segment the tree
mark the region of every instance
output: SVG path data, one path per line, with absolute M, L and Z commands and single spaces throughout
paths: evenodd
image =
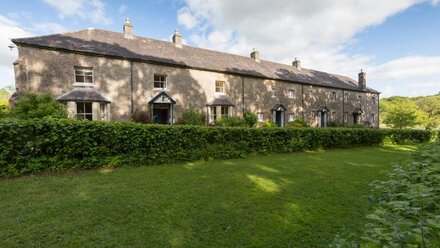
M 246 123 L 248 127 L 255 127 L 258 121 L 258 118 L 256 114 L 251 112 L 247 110 L 244 112 L 244 116 L 243 116 Z
M 3 118 L 9 115 L 9 99 L 11 94 L 10 93 L 6 88 L 0 88 L 0 118 Z
M 205 115 L 200 111 L 194 107 L 192 106 L 190 106 L 187 110 L 183 112 L 181 117 L 178 122 L 178 124 L 189 125 L 198 125 L 200 126 L 205 124 Z
M 422 124 L 424 125 L 426 129 L 432 129 L 440 126 L 440 95 L 432 95 L 434 96 L 429 96 L 420 98 L 415 101 L 416 105 L 427 114 L 427 116 L 426 121 Z
M 387 109 L 387 113 L 383 121 L 384 123 L 393 127 L 394 128 L 407 128 L 414 127 L 417 125 L 421 124 L 426 120 L 427 116 L 424 112 L 417 108 L 417 107 L 413 102 L 409 101 L 405 101 L 405 104 L 395 104 Z
M 11 111 L 11 117 L 22 119 L 41 118 L 67 118 L 67 112 L 66 107 L 62 104 L 55 101 L 51 95 L 47 93 L 45 94 L 23 93 L 23 95 L 17 103 L 15 107 Z

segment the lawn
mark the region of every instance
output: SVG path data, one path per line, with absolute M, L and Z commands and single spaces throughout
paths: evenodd
M 340 228 L 356 230 L 362 226 L 369 205 L 366 196 L 369 192 L 368 183 L 386 176 L 381 172 L 389 170 L 392 162 L 408 158 L 408 146 L 379 147 L 269 155 L 246 159 L 205 161 L 167 166 L 109 169 L 68 173 L 59 175 L 35 176 L 0 180 L 0 247 L 326 247 Z

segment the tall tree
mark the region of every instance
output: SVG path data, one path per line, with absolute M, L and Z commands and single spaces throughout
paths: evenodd
M 394 128 L 410 128 L 424 123 L 427 118 L 427 114 L 419 109 L 412 101 L 405 101 L 395 104 L 388 108 L 386 116 L 384 118 L 383 122 L 388 125 Z

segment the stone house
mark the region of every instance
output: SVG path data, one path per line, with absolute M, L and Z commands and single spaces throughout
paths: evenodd
M 72 116 L 94 120 L 105 120 L 126 121 L 131 119 L 132 113 L 146 111 L 153 117 L 155 123 L 174 124 L 184 111 L 191 106 L 201 110 L 207 115 L 207 122 L 211 123 L 221 116 L 241 115 L 247 110 L 256 113 L 260 122 L 271 120 L 279 126 L 284 126 L 289 122 L 301 117 L 313 126 L 324 127 L 333 122 L 348 125 L 358 123 L 378 128 L 379 92 L 366 86 L 366 73 L 361 71 L 357 81 L 347 77 L 309 69 L 302 68 L 299 60 L 295 59 L 290 65 L 261 60 L 259 52 L 255 50 L 247 57 L 183 45 L 181 36 L 177 29 L 171 42 L 135 36 L 131 22 L 127 19 L 124 24 L 122 33 L 93 29 L 88 29 L 52 35 L 17 39 L 12 40 L 18 48 L 18 58 L 14 63 L 17 91 L 49 92 L 66 104 Z

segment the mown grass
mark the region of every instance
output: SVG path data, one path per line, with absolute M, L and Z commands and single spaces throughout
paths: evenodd
M 31 176 L 0 181 L 0 247 L 326 247 L 340 228 L 355 230 L 361 229 L 368 206 L 369 182 L 386 177 L 380 172 L 389 170 L 392 162 L 408 158 L 408 151 L 414 147 L 406 146 L 360 148 L 287 154 L 275 154 L 242 160 L 225 160 L 205 161 L 168 166 L 110 169 L 44 176 Z

